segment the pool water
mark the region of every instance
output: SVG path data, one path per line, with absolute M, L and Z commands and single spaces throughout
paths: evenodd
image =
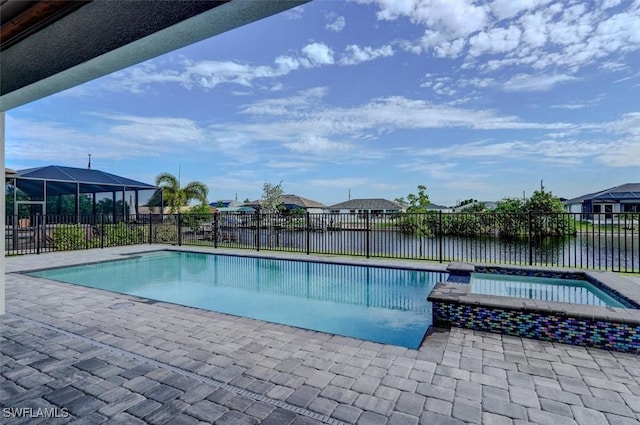
M 533 299 L 567 303 L 601 306 L 622 307 L 627 307 L 607 293 L 587 281 L 581 280 L 520 276 L 501 274 L 472 273 L 470 283 L 470 293 L 477 294 Z
M 418 349 L 432 321 L 431 303 L 425 300 L 437 282 L 446 280 L 446 273 L 386 268 L 197 253 L 165 251 L 115 261 L 30 272 L 29 275 L 194 307 L 308 329 Z

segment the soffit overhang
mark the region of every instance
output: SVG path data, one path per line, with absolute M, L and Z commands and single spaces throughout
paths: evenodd
M 0 110 L 8 110 L 119 70 L 302 4 L 309 0 L 242 0 L 220 1 L 191 0 L 171 1 L 129 1 L 107 0 L 81 1 L 44 1 L 0 0 Z

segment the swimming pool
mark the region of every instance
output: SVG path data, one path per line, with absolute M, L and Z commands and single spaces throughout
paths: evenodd
M 425 300 L 436 283 L 446 279 L 447 273 L 426 271 L 250 257 L 177 251 L 161 251 L 115 261 L 29 272 L 29 275 L 194 307 L 308 329 L 418 349 L 432 321 L 431 303 Z

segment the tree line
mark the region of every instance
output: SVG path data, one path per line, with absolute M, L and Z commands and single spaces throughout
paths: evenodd
M 429 209 L 430 202 L 426 186 L 419 184 L 417 194 L 409 194 L 406 198 L 397 198 L 396 201 L 407 206 L 405 212 L 398 213 L 395 218 L 397 226 L 406 233 L 422 237 L 429 237 L 445 235 L 458 236 L 468 236 L 489 235 L 510 238 L 528 235 L 540 236 L 562 236 L 575 235 L 576 231 L 575 221 L 571 217 L 561 214 L 565 212 L 563 202 L 543 187 L 535 191 L 529 199 L 505 198 L 497 202 L 495 208 L 489 209 L 485 203 L 477 202 L 463 202 L 467 207 L 460 212 L 451 214 L 441 214 Z

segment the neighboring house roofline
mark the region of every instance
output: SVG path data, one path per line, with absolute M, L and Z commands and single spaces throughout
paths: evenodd
M 350 209 L 373 210 L 404 210 L 406 207 L 396 202 L 381 198 L 361 198 L 359 199 L 353 199 L 329 206 L 328 209 Z
M 591 193 L 567 200 L 564 203 L 568 205 L 581 203 L 587 200 L 614 200 L 619 199 L 613 194 L 629 194 L 630 196 L 625 196 L 624 199 L 640 199 L 640 183 L 627 183 L 599 191 Z
M 292 194 L 283 194 L 279 199 L 279 204 L 289 205 L 293 205 L 298 207 L 307 209 L 312 208 L 316 208 L 323 209 L 327 207 L 324 204 L 298 195 Z M 264 199 L 258 199 L 244 204 L 244 205 L 261 207 L 264 203 Z

